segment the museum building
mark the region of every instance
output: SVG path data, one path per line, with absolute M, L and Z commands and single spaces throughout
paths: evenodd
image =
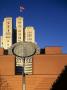
M 67 64 L 67 54 L 63 54 L 62 49 L 62 47 L 54 46 L 49 46 L 43 49 L 43 53 L 37 54 L 35 54 L 32 58 L 32 72 L 31 74 L 27 74 L 24 76 L 22 72 L 21 74 L 19 70 L 18 74 L 16 68 L 17 67 L 19 66 L 16 66 L 16 56 L 14 55 L 8 55 L 10 54 L 5 55 L 5 50 L 2 48 L 0 48 L 0 90 L 50 90 L 50 89 L 55 81 L 62 71 Z M 22 87 L 24 87 L 23 85 L 23 81 L 25 84 L 25 88 Z M 24 80 L 25 77 L 25 82 Z

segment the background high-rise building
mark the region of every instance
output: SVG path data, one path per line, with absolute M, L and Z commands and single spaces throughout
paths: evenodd
M 12 18 L 10 17 L 6 17 L 8 18 L 4 18 L 3 25 L 3 36 L 1 38 L 1 47 L 5 48 L 3 49 L 8 49 L 11 45 L 12 47 Z
M 25 28 L 25 40 L 26 42 L 30 42 L 35 43 L 35 32 L 34 28 L 35 27 L 29 26 Z M 25 73 L 30 74 L 32 74 L 32 57 L 25 59 L 25 66 L 24 71 L 25 69 Z
M 21 17 L 17 17 L 16 19 L 16 23 L 17 35 L 17 42 L 23 41 L 23 18 Z
M 4 49 L 7 49 L 10 48 L 12 46 L 12 44 L 16 43 L 16 42 L 21 42 L 21 41 L 23 42 L 24 40 L 25 42 L 33 42 L 33 43 L 37 43 L 35 42 L 35 30 L 33 26 L 27 26 L 27 27 L 25 27 L 25 30 L 23 25 L 23 17 L 20 17 L 20 16 L 16 18 L 16 29 L 15 30 L 12 28 L 12 17 L 6 17 L 6 18 L 5 17 L 3 22 L 3 36 L 1 36 L 1 43 L 0 44 L 1 47 L 3 47 Z M 23 30 L 24 29 L 24 30 Z
M 23 18 L 21 17 L 17 17 L 16 20 L 16 39 L 17 41 L 15 42 L 19 42 L 23 41 L 24 37 L 23 36 Z M 23 66 L 23 62 L 22 58 L 20 58 L 16 56 L 16 66 Z
M 35 42 L 35 32 L 34 27 L 30 26 L 28 27 L 26 27 L 25 30 L 25 41 L 30 42 L 36 43 Z

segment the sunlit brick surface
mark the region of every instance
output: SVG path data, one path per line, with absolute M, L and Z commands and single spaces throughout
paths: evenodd
M 59 55 L 55 54 L 56 55 L 49 55 L 46 54 L 42 55 L 35 55 L 33 56 L 32 61 L 26 60 L 25 63 L 26 66 L 25 66 L 24 70 L 28 71 L 29 69 L 33 71 L 32 72 L 31 74 L 33 75 L 25 75 L 25 77 L 24 79 L 22 75 L 17 75 L 15 74 L 16 66 L 16 61 L 15 61 L 16 59 L 14 55 L 0 55 L 0 90 L 50 90 L 50 89 L 52 86 L 53 82 L 55 82 L 55 80 L 56 80 L 58 76 L 64 68 L 65 65 L 67 65 L 67 54 L 63 54 Z M 22 88 L 24 87 L 25 89 Z M 22 72 L 22 69 L 21 70 Z
M 50 90 L 51 87 L 54 81 L 56 80 L 57 76 L 58 75 L 29 75 L 27 76 L 26 77 L 26 90 Z
M 1 76 L 0 74 L 0 90 L 22 90 L 22 80 L 23 82 L 22 76 L 16 76 L 18 75 L 14 76 Z
M 45 50 L 45 54 L 53 54 L 51 55 L 58 54 L 62 54 L 62 50 L 60 49 L 63 47 L 59 47 L 56 46 L 52 47 L 46 47 Z
M 65 65 L 67 65 L 67 55 L 35 55 L 33 58 L 33 74 L 60 74 Z
M 11 55 L 2 55 L 4 56 L 0 56 L 0 75 L 15 75 L 15 56 Z
M 2 48 L 0 48 L 0 55 L 3 55 L 4 53 L 4 49 Z

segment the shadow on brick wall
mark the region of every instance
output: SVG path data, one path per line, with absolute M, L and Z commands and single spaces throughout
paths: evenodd
M 61 73 L 53 84 L 51 89 L 49 90 L 67 90 L 67 66 L 65 66 Z

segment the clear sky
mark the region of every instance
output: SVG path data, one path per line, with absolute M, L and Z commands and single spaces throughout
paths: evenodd
M 63 52 L 66 53 L 67 53 L 67 0 L 0 0 L 0 35 L 2 34 L 2 24 L 1 22 L 3 22 L 3 18 L 9 16 L 13 17 L 13 25 L 15 28 L 15 21 L 16 17 L 21 16 L 25 17 L 24 18 L 24 26 L 34 26 L 36 34 L 36 41 L 41 48 L 43 48 L 47 46 L 63 46 Z M 19 8 L 21 4 L 25 7 L 25 11 L 21 13 L 20 14 L 20 10 Z

